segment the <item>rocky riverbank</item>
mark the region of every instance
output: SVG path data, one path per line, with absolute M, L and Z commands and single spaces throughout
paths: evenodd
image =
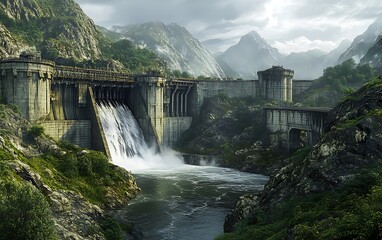
M 382 205 L 380 200 L 382 196 L 382 103 L 382 79 L 377 79 L 366 85 L 356 92 L 347 96 L 345 100 L 334 108 L 329 115 L 325 130 L 317 144 L 311 150 L 305 149 L 299 151 L 285 162 L 284 166 L 275 174 L 271 176 L 270 180 L 261 194 L 243 197 L 238 202 L 235 209 L 226 217 L 225 231 L 233 233 L 226 234 L 218 239 L 265 239 L 269 238 L 282 239 L 380 239 L 382 231 L 379 225 L 382 220 Z
M 125 170 L 109 163 L 107 159 L 103 154 L 88 150 L 84 150 L 69 144 L 60 144 L 43 135 L 43 129 L 37 126 L 33 126 L 19 115 L 16 108 L 4 105 L 0 105 L 0 172 L 1 176 L 0 186 L 14 185 L 29 189 L 35 195 L 41 195 L 48 203 L 51 214 L 42 217 L 52 218 L 54 223 L 54 234 L 60 239 L 113 239 L 118 235 L 122 236 L 127 234 L 122 231 L 128 231 L 132 227 L 123 227 L 111 217 L 113 211 L 127 204 L 140 190 L 136 184 L 134 177 Z M 9 200 L 5 194 L 7 187 L 1 187 L 0 201 Z M 0 223 L 2 231 L 7 230 L 5 222 Z M 4 214 L 6 208 L 0 210 L 0 214 Z M 24 226 L 19 226 L 21 232 Z M 16 192 L 14 197 L 18 197 Z M 34 207 L 32 203 L 30 208 Z

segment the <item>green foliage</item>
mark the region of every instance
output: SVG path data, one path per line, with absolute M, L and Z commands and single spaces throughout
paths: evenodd
M 19 186 L 12 182 L 0 183 L 0 239 L 42 239 L 57 239 L 53 220 L 49 205 L 41 193 L 28 186 Z
M 145 72 L 152 69 L 159 69 L 164 67 L 164 63 L 159 59 L 155 53 L 147 49 L 143 49 L 136 46 L 130 41 L 126 39 L 114 42 L 109 45 L 104 45 L 101 50 L 106 58 L 111 58 L 120 61 L 127 68 L 132 72 L 138 73 L 141 72 Z
M 67 143 L 63 143 L 60 145 L 66 145 L 70 147 L 62 149 L 68 153 L 63 156 L 46 155 L 29 159 L 23 159 L 29 166 L 41 176 L 44 183 L 54 188 L 66 189 L 79 192 L 89 201 L 95 204 L 102 205 L 107 202 L 107 198 L 106 194 L 108 190 L 112 190 L 115 197 L 127 200 L 126 197 L 126 192 L 133 194 L 137 191 L 131 184 L 131 176 L 125 171 L 116 167 L 108 162 L 108 159 L 100 152 L 88 150 L 86 151 Z
M 323 76 L 316 80 L 309 90 L 301 97 L 301 100 L 304 105 L 310 106 L 331 107 L 335 105 L 343 96 L 347 97 L 357 89 L 374 78 L 374 73 L 372 68 L 368 65 L 357 65 L 352 58 L 340 64 L 333 67 L 329 67 L 324 70 Z
M 180 70 L 172 70 L 174 71 L 169 71 L 167 74 L 171 77 L 178 78 L 191 79 L 194 77 L 191 74 L 185 71 L 181 72 Z
M 107 216 L 103 221 L 101 225 L 103 232 L 104 235 L 107 240 L 123 240 L 123 232 L 121 227 L 119 223 L 116 219 L 111 216 Z
M 313 194 L 303 197 L 297 197 L 274 206 L 266 212 L 262 211 L 255 213 L 257 224 L 251 225 L 242 223 L 237 226 L 237 231 L 233 233 L 220 236 L 216 239 L 286 239 L 291 237 L 291 233 L 294 239 L 382 239 L 382 166 L 378 165 L 363 169 L 339 189 L 336 190 Z
M 44 135 L 44 129 L 43 127 L 38 125 L 36 125 L 32 126 L 28 131 L 28 134 L 33 137 L 38 137 L 42 135 L 43 133 Z
M 73 154 L 68 155 L 65 160 L 61 160 L 60 162 L 59 169 L 64 175 L 71 178 L 78 177 L 79 174 L 78 163 L 76 156 Z

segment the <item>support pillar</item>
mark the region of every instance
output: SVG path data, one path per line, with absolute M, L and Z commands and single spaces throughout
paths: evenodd
M 185 102 L 185 106 L 184 104 L 185 108 L 185 116 L 189 116 L 188 109 L 188 95 L 191 89 L 191 86 L 189 86 L 185 94 L 185 98 L 184 96 Z
M 170 102 L 170 116 L 173 117 L 175 116 L 175 95 L 177 91 L 177 89 L 179 88 L 175 87 L 172 92 L 170 100 L 171 104 Z
M 175 95 L 175 112 L 174 117 L 178 117 L 179 115 L 179 107 L 180 109 L 179 102 L 180 102 L 179 99 L 180 92 L 178 90 L 177 93 Z
M 184 115 L 184 97 L 185 93 L 184 92 L 180 92 L 180 115 L 178 116 L 183 117 Z

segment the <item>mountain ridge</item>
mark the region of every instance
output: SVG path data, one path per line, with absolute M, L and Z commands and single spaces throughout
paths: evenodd
M 271 67 L 273 65 L 277 65 L 281 56 L 277 49 L 272 47 L 269 43 L 256 32 L 252 31 L 241 37 L 240 41 L 235 45 L 229 48 L 222 54 L 218 56 L 219 62 L 221 61 L 225 63 L 232 69 L 239 74 L 235 77 L 252 78 L 250 79 L 257 78 L 257 71 L 260 70 Z
M 121 26 L 113 26 L 111 30 L 120 34 L 124 38 L 132 40 L 135 44 L 145 48 L 147 48 L 155 52 L 163 59 L 164 59 L 170 69 L 186 72 L 195 76 L 203 75 L 220 78 L 224 78 L 225 76 L 224 72 L 208 50 L 185 28 L 175 23 L 167 24 L 157 21 L 140 24 Z
M 366 31 L 359 35 L 354 39 L 352 43 L 346 51 L 339 57 L 338 62 L 339 63 L 341 63 L 345 61 L 350 58 L 352 58 L 357 62 L 355 63 L 359 63 L 362 58 L 364 57 L 367 52 L 373 45 L 378 37 L 378 36 L 382 34 L 382 17 L 380 17 L 368 27 Z

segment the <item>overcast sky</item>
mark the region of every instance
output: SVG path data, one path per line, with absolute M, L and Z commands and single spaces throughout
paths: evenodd
M 92 18 L 97 25 L 108 27 L 115 25 L 124 25 L 140 23 L 151 21 L 161 21 L 167 24 L 174 22 L 187 28 L 192 34 L 206 45 L 211 52 L 224 51 L 230 46 L 236 44 L 242 36 L 251 31 L 255 30 L 273 46 L 279 49 L 281 53 L 299 52 L 314 49 L 329 51 L 336 47 L 342 40 L 347 39 L 352 40 L 358 35 L 365 31 L 369 25 L 382 15 L 382 0 L 376 0 L 76 0 L 88 16 Z

